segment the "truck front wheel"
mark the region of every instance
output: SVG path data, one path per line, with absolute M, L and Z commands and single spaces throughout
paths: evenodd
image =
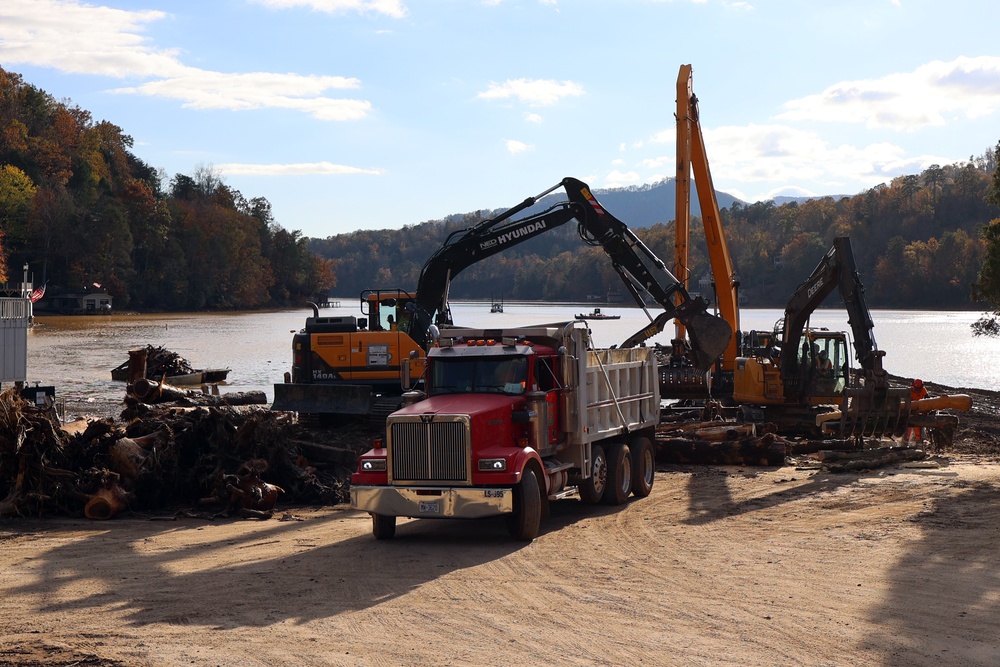
M 539 535 L 543 508 L 540 483 L 533 469 L 528 467 L 524 472 L 521 480 L 514 490 L 514 511 L 507 519 L 508 530 L 513 538 L 520 541 L 530 541 Z
M 626 502 L 632 488 L 632 459 L 629 447 L 623 443 L 610 446 L 608 452 L 608 460 L 607 483 L 603 498 L 604 503 L 611 505 L 620 505 Z
M 608 462 L 603 447 L 595 444 L 591 446 L 591 468 L 589 477 L 582 480 L 579 486 L 579 494 L 582 501 L 588 504 L 596 504 L 603 498 L 608 480 Z
M 396 526 L 396 517 L 372 513 L 372 531 L 375 538 L 381 540 L 390 539 L 394 537 Z

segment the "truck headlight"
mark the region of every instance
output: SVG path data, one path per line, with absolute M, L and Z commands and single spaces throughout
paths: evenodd
M 382 472 L 387 470 L 387 462 L 385 458 L 373 458 L 361 460 L 361 472 Z
M 484 472 L 505 472 L 507 468 L 506 459 L 502 458 L 491 458 L 489 459 L 480 459 L 478 466 L 479 471 Z

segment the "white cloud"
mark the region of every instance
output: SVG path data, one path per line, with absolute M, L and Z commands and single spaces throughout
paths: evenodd
M 507 139 L 505 143 L 507 151 L 513 155 L 525 152 L 532 149 L 533 146 L 517 140 Z
M 356 79 L 332 76 L 305 76 L 290 74 L 256 73 L 230 74 L 187 68 L 182 76 L 148 82 L 138 86 L 115 89 L 111 92 L 137 94 L 181 100 L 187 108 L 243 110 L 265 108 L 281 108 L 301 111 L 321 120 L 345 121 L 363 118 L 372 109 L 369 101 L 323 97 L 322 93 L 331 89 L 355 88 L 359 85 Z
M 141 33 L 145 26 L 166 16 L 163 12 L 149 11 L 134 12 L 82 4 L 76 0 L 4 0 L 0 5 L 0 61 L 6 65 L 21 63 L 56 69 L 62 72 L 122 78 L 152 79 L 141 84 L 113 89 L 115 93 L 136 94 L 180 100 L 187 108 L 239 110 L 273 108 L 297 110 L 321 120 L 340 121 L 363 119 L 371 110 L 371 103 L 363 100 L 331 98 L 323 95 L 329 90 L 358 88 L 358 79 L 338 76 L 304 76 L 291 73 L 223 73 L 185 66 L 175 50 L 155 49 Z M 343 6 L 382 6 L 399 4 L 394 2 L 341 2 Z
M 529 112 L 525 112 L 524 117 L 525 122 L 536 123 L 540 123 L 543 121 L 543 117 L 536 113 Z
M 673 164 L 676 158 L 672 156 L 659 156 L 652 158 L 645 158 L 640 161 L 640 165 L 646 168 L 653 169 L 657 169 L 668 164 Z
M 891 74 L 880 78 L 837 83 L 818 94 L 787 102 L 778 118 L 786 120 L 816 120 L 828 122 L 863 123 L 872 128 L 881 126 L 909 132 L 922 127 L 945 125 L 951 117 L 976 118 L 994 113 L 1000 105 L 1000 57 L 982 56 L 977 58 L 961 57 L 949 62 L 934 61 L 921 66 L 912 72 Z
M 332 14 L 355 12 L 383 14 L 393 18 L 404 18 L 408 13 L 406 6 L 398 0 L 254 0 L 259 4 L 278 9 L 285 9 L 303 7 L 316 11 Z
M 484 99 L 504 99 L 515 98 L 532 106 L 544 106 L 554 104 L 564 97 L 577 96 L 584 94 L 582 86 L 571 81 L 537 80 L 521 79 L 508 80 L 502 83 L 491 82 L 487 90 L 479 93 L 477 97 Z
M 54 68 L 63 72 L 101 75 L 119 78 L 130 76 L 169 76 L 182 68 L 173 51 L 153 48 L 141 33 L 147 24 L 163 19 L 167 14 L 157 11 L 129 11 L 81 4 L 73 0 L 4 0 L 0 5 L 0 60 L 4 65 L 25 64 Z
M 859 182 L 869 187 L 885 182 L 896 176 L 918 172 L 933 163 L 947 164 L 954 160 L 941 156 L 905 156 L 902 147 L 884 142 L 857 147 L 848 145 L 830 146 L 818 133 L 777 125 L 751 125 L 744 127 L 727 126 L 705 131 L 705 141 L 716 186 L 725 190 L 727 181 L 746 183 L 812 183 L 830 193 L 843 188 L 855 189 Z M 725 150 L 712 151 L 714 146 L 724 146 Z
M 641 183 L 642 179 L 638 173 L 633 171 L 627 172 L 622 172 L 617 170 L 613 170 L 604 177 L 603 187 L 610 188 L 624 187 Z
M 233 163 L 213 165 L 214 169 L 223 175 L 276 176 L 290 175 L 294 176 L 309 175 L 349 175 L 353 174 L 380 175 L 385 172 L 380 169 L 369 169 L 335 164 L 328 162 L 316 162 L 314 163 L 273 164 L 259 164 Z

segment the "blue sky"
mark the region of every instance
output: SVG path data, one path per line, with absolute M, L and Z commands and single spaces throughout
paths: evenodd
M 133 152 L 168 178 L 209 167 L 246 197 L 267 197 L 279 224 L 317 238 L 360 229 L 398 228 L 455 213 L 510 207 L 571 175 L 598 189 L 651 183 L 673 175 L 676 80 L 680 64 L 691 64 L 715 187 L 751 202 L 779 195 L 853 194 L 898 176 L 979 156 L 1000 141 L 1000 53 L 995 34 L 1000 11 L 994 0 L 915 1 L 547 0 L 5 0 L 0 5 L 0 67 L 21 74 L 27 82 L 121 127 L 135 142 Z

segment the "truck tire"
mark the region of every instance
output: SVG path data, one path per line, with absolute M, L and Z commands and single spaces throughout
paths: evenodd
M 530 541 L 539 535 L 543 508 L 542 492 L 539 481 L 533 469 L 528 467 L 523 473 L 521 481 L 514 489 L 513 506 L 513 513 L 507 517 L 508 531 L 513 538 L 520 541 Z
M 379 540 L 386 540 L 394 537 L 396 526 L 396 516 L 391 516 L 383 515 L 372 513 L 372 531 L 375 538 Z
M 608 462 L 603 447 L 595 444 L 591 446 L 591 465 L 590 476 L 586 479 L 581 480 L 579 487 L 579 494 L 582 501 L 587 504 L 595 504 L 601 501 L 606 489 L 608 478 Z
M 641 436 L 632 440 L 630 447 L 632 454 L 632 493 L 635 497 L 642 498 L 647 497 L 651 492 L 655 476 L 655 453 L 649 438 Z
M 621 505 L 627 501 L 632 487 L 632 459 L 629 447 L 623 443 L 608 446 L 608 457 L 607 484 L 602 498 L 604 503 L 610 505 Z

